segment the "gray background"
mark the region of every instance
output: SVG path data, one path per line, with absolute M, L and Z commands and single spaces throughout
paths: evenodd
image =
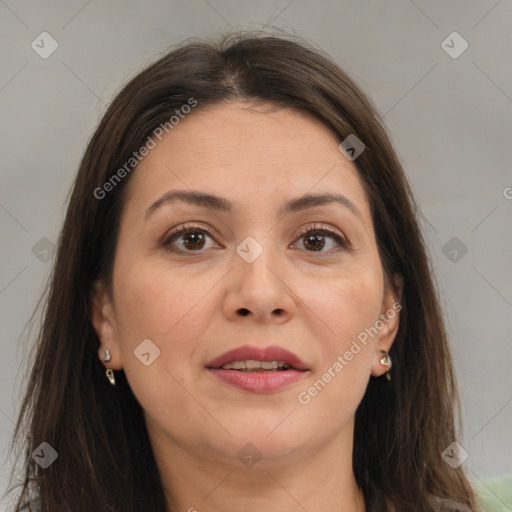
M 21 366 L 26 355 L 23 340 L 32 334 L 23 330 L 46 283 L 51 265 L 51 244 L 57 240 L 67 194 L 87 142 L 106 106 L 124 82 L 171 45 L 192 36 L 215 36 L 232 27 L 255 29 L 267 24 L 304 37 L 329 53 L 368 93 L 382 113 L 423 210 L 425 232 L 447 316 L 463 404 L 464 435 L 458 441 L 470 455 L 464 464 L 474 482 L 512 472 L 512 368 L 512 279 L 511 275 L 512 209 L 511 137 L 512 133 L 512 2 L 505 0 L 430 2 L 425 0 L 351 1 L 262 0 L 257 3 L 231 0 L 153 1 L 99 1 L 37 2 L 0 0 L 0 101 L 1 123 L 0 255 L 1 367 L 0 419 L 1 491 L 5 489 L 11 464 L 6 454 L 27 372 Z M 30 46 L 42 31 L 48 31 L 60 46 L 51 56 L 44 60 Z M 451 58 L 440 44 L 455 30 L 470 44 L 458 58 Z M 448 40 L 455 51 L 462 46 Z

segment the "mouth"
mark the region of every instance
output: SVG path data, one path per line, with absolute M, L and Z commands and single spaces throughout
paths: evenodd
M 206 368 L 252 372 L 267 372 L 286 371 L 291 369 L 301 371 L 306 371 L 309 369 L 303 361 L 295 354 L 281 347 L 275 345 L 264 348 L 246 345 L 226 352 L 206 364 Z
M 297 356 L 287 350 L 277 346 L 263 348 L 247 346 L 243 346 L 225 353 L 206 364 L 206 368 L 213 374 L 224 382 L 246 391 L 260 393 L 277 391 L 301 379 L 309 370 L 305 363 Z
M 264 372 L 270 372 L 285 371 L 291 369 L 297 370 L 293 366 L 283 361 L 267 361 L 247 360 L 242 361 L 234 361 L 226 364 L 217 369 L 228 370 L 233 370 L 243 372 L 257 373 Z

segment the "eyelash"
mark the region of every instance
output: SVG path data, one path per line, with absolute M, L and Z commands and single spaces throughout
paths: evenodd
M 195 251 L 184 250 L 172 248 L 172 242 L 180 236 L 188 233 L 197 232 L 204 233 L 213 239 L 213 236 L 210 231 L 202 227 L 195 225 L 183 225 L 166 235 L 163 239 L 162 246 L 171 252 L 178 253 L 200 253 L 204 250 L 202 249 Z M 334 231 L 321 225 L 314 224 L 316 225 L 306 227 L 305 229 L 300 232 L 296 240 L 311 232 L 317 234 L 326 235 L 334 239 L 337 244 L 343 249 L 348 249 L 348 244 L 344 238 Z M 332 250 L 330 251 L 305 251 L 315 254 L 329 254 Z

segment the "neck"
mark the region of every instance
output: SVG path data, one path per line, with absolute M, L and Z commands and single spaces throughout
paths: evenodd
M 174 443 L 162 432 L 147 426 L 167 501 L 167 511 L 208 512 L 251 512 L 268 511 L 291 512 L 321 510 L 325 512 L 366 512 L 364 496 L 356 483 L 352 468 L 352 436 L 344 432 L 322 446 L 316 446 L 314 450 L 297 450 L 285 457 L 260 459 L 253 467 L 244 467 L 237 458 L 229 462 L 219 462 L 220 458 L 204 449 L 193 453 Z

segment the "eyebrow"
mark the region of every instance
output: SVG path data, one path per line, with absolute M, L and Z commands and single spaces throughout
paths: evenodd
M 228 199 L 199 191 L 192 191 L 170 190 L 150 205 L 145 214 L 145 220 L 156 209 L 163 205 L 179 201 L 205 208 L 228 213 L 232 213 L 234 208 L 233 203 Z M 286 215 L 287 213 L 296 212 L 323 205 L 334 204 L 339 204 L 343 206 L 364 222 L 361 212 L 354 203 L 342 194 L 330 193 L 324 193 L 322 194 L 308 194 L 286 201 L 279 210 L 279 215 Z

